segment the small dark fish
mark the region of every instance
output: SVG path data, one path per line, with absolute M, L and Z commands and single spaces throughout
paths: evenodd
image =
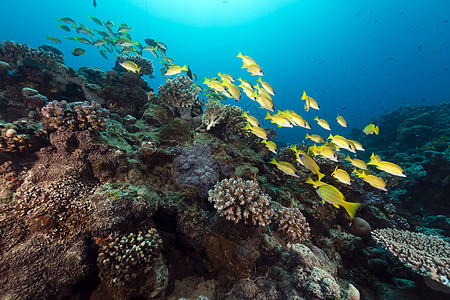
M 59 24 L 58 25 L 61 29 L 65 31 L 70 32 L 70 28 L 69 30 L 68 26 Z
M 84 54 L 87 51 L 81 48 L 76 48 L 72 50 L 72 54 L 75 56 L 80 56 Z
M 150 38 L 144 40 L 147 45 L 154 47 L 158 46 L 157 45 L 154 39 L 148 39 Z
M 96 7 L 97 7 L 97 3 L 96 0 L 93 0 L 93 6 Z
M 192 72 L 189 65 L 188 67 L 188 72 L 187 70 L 186 75 L 192 80 L 193 79 L 192 74 Z

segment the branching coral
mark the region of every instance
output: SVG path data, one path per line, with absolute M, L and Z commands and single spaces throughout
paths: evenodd
M 372 230 L 372 235 L 376 242 L 389 251 L 415 272 L 431 280 L 444 286 L 448 292 L 450 289 L 450 243 L 436 236 L 428 236 L 424 234 L 389 228 Z
M 265 226 L 270 224 L 273 211 L 268 207 L 271 200 L 269 195 L 263 193 L 255 181 L 245 181 L 240 178 L 232 179 L 225 179 L 215 185 L 214 189 L 209 191 L 209 201 L 214 203 L 214 206 L 217 210 L 220 216 L 225 216 L 227 220 L 230 220 L 236 223 L 242 220 L 247 224 L 249 218 L 253 225 Z
M 111 242 L 102 246 L 99 253 L 97 261 L 100 271 L 100 276 L 107 282 L 112 285 L 120 285 L 135 280 L 139 277 L 148 273 L 153 267 L 153 263 L 156 257 L 160 256 L 160 249 L 162 242 L 159 235 L 154 227 L 146 232 L 131 233 L 117 238 Z
M 226 116 L 226 106 L 221 103 L 222 102 L 216 101 L 208 100 L 205 106 L 205 108 L 202 117 L 202 123 L 207 126 L 206 127 L 206 131 L 207 129 L 208 131 L 222 120 L 224 120 Z
M 93 101 L 89 103 L 85 101 L 81 102 L 67 103 L 65 100 L 60 102 L 55 100 L 49 103 L 41 109 L 42 114 L 44 118 L 43 121 L 44 127 L 55 129 L 59 131 L 70 130 L 101 130 L 106 127 L 109 111 L 103 108 L 97 103 Z
M 238 136 L 242 137 L 244 136 L 248 136 L 247 130 L 244 129 L 247 122 L 245 117 L 243 115 L 243 111 L 239 106 L 234 106 L 226 105 L 225 112 L 226 110 L 226 116 L 224 121 L 226 125 L 225 126 L 225 133 L 227 138 L 234 136 Z
M 154 71 L 153 65 L 152 61 L 139 55 L 125 55 L 121 54 L 116 57 L 116 65 L 119 65 L 118 64 L 126 61 L 130 61 L 134 62 L 137 66 L 141 68 L 139 74 L 140 75 L 152 75 Z
M 196 105 L 200 102 L 198 95 L 198 89 L 194 85 L 193 81 L 188 77 L 184 75 L 179 75 L 174 79 L 167 79 L 166 83 L 159 88 L 159 100 L 163 103 L 175 107 L 179 108 L 186 107 L 192 107 Z
M 284 240 L 291 244 L 302 242 L 304 240 L 309 238 L 310 232 L 310 228 L 308 223 L 299 208 L 289 208 L 283 207 L 274 211 L 274 221 L 278 226 L 278 231 Z

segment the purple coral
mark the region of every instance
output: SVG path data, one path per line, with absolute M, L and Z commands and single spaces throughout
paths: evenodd
M 44 118 L 43 122 L 46 127 L 58 130 L 58 131 L 73 130 L 87 130 L 91 131 L 96 130 L 102 130 L 105 128 L 108 119 L 109 111 L 101 107 L 97 102 L 93 101 L 90 103 L 86 101 L 82 102 L 76 102 L 68 104 L 66 101 L 55 101 L 50 102 L 40 110 Z

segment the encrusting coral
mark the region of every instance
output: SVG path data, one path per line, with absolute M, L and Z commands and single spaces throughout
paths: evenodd
M 140 67 L 139 75 L 152 75 L 154 71 L 154 69 L 152 61 L 140 55 L 127 55 L 121 54 L 116 57 L 116 65 L 123 62 L 127 61 L 131 61 L 133 62 Z
M 102 246 L 99 252 L 98 259 L 98 263 L 101 277 L 112 285 L 120 285 L 135 280 L 140 276 L 147 274 L 153 267 L 153 263 L 156 257 L 160 256 L 160 249 L 162 241 L 156 229 L 152 228 L 146 232 L 130 233 L 119 238 L 114 239 L 113 241 Z
M 228 179 L 225 179 L 215 185 L 214 189 L 209 191 L 209 201 L 214 202 L 214 206 L 217 210 L 220 216 L 225 216 L 227 220 L 230 220 L 237 223 L 242 219 L 246 225 L 249 218 L 253 225 L 265 226 L 271 223 L 271 219 L 273 212 L 269 207 L 269 205 L 271 200 L 269 195 L 263 193 L 256 182 L 249 180 L 245 181 L 240 178 L 232 178 Z
M 441 289 L 450 291 L 450 243 L 436 236 L 429 236 L 418 233 L 390 228 L 373 230 L 372 235 L 376 242 L 389 251 L 407 266 L 415 272 L 433 281 L 442 285 Z M 431 283 L 426 281 L 428 285 Z
M 44 118 L 43 121 L 44 127 L 55 129 L 59 131 L 70 130 L 102 130 L 106 127 L 109 111 L 103 108 L 97 103 L 93 101 L 90 103 L 86 101 L 81 102 L 68 103 L 64 100 L 60 102 L 55 100 L 42 107 L 41 111 Z

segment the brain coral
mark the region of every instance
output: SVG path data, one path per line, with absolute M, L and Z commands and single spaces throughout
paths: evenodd
M 209 191 L 209 201 L 214 202 L 214 206 L 217 210 L 220 216 L 225 216 L 227 220 L 230 220 L 236 223 L 243 219 L 246 225 L 249 218 L 253 224 L 263 226 L 270 224 L 273 212 L 268 206 L 271 200 L 269 195 L 263 193 L 255 181 L 245 181 L 240 178 L 232 179 L 225 179 L 215 185 L 214 189 Z

